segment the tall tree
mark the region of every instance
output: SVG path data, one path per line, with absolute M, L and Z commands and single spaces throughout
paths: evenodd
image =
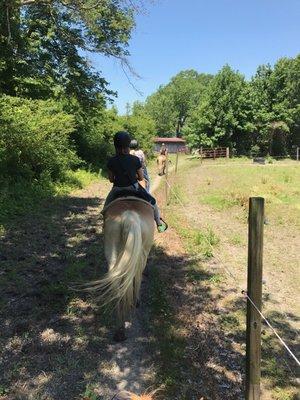
M 83 104 L 89 105 L 97 100 L 99 92 L 108 95 L 112 94 L 107 88 L 107 83 L 101 75 L 93 70 L 83 53 L 90 52 L 97 52 L 109 56 L 117 57 L 124 63 L 128 54 L 127 45 L 134 22 L 132 9 L 127 6 L 126 1 L 118 0 L 37 0 L 0 0 L 1 13 L 0 42 L 0 91 L 9 94 L 40 98 L 59 95 L 74 96 Z
M 273 68 L 269 65 L 265 65 L 259 66 L 256 74 L 251 81 L 252 92 L 253 120 L 256 128 L 255 132 L 256 140 L 263 152 L 268 152 L 275 155 L 282 155 L 287 154 L 292 145 L 300 145 L 300 54 L 295 58 L 280 58 Z
M 211 81 L 205 94 L 198 106 L 194 111 L 184 131 L 188 139 L 193 146 L 207 146 L 220 145 L 233 147 L 240 151 L 244 148 L 249 139 L 249 133 L 252 129 L 250 116 L 251 106 L 248 102 L 248 98 L 247 85 L 243 76 L 239 73 L 234 71 L 226 64 Z
M 181 131 L 188 118 L 199 102 L 205 91 L 205 89 L 211 78 L 211 76 L 206 74 L 199 74 L 194 70 L 187 70 L 179 73 L 171 79 L 171 80 L 166 86 L 162 86 L 152 95 L 146 100 L 146 109 L 155 121 L 159 133 L 165 133 L 169 134 L 175 132 L 176 136 L 181 136 Z

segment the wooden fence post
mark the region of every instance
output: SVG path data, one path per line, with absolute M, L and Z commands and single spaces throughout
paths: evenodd
M 166 206 L 168 203 L 168 166 L 169 162 L 168 157 L 168 153 L 166 156 L 166 161 L 165 178 L 165 194 Z
M 215 161 L 216 155 L 216 151 L 214 147 L 213 154 L 213 158 Z
M 177 173 L 178 167 L 178 163 L 179 153 L 177 149 L 176 156 L 175 169 L 175 173 Z
M 296 160 L 299 161 L 299 153 L 300 149 L 298 146 L 296 149 Z
M 200 152 L 200 161 L 202 165 L 203 157 L 203 149 L 201 145 Z
M 264 198 L 258 197 L 251 197 L 249 201 L 248 236 L 248 276 L 247 293 L 259 310 L 261 310 L 262 302 L 262 277 L 263 255 L 263 237 L 264 215 Z M 247 298 L 247 311 L 246 356 L 246 400 L 256 400 L 260 399 L 261 356 L 261 317 Z
M 230 156 L 229 151 L 229 147 L 226 147 L 226 158 L 229 159 L 229 154 Z

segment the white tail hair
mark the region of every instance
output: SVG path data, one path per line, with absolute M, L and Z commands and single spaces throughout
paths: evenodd
M 88 286 L 85 290 L 99 292 L 98 298 L 103 306 L 113 304 L 117 306 L 118 316 L 122 323 L 130 311 L 136 304 L 139 294 L 143 271 L 145 267 L 147 259 L 147 255 L 143 247 L 141 227 L 141 220 L 137 212 L 130 210 L 126 210 L 121 215 L 121 219 L 119 227 L 121 231 L 121 242 L 119 247 L 120 251 L 114 265 L 110 265 L 109 270 L 102 279 L 92 282 L 86 286 Z

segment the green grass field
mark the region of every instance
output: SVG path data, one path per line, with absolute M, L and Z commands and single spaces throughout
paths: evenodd
M 212 264 L 214 273 L 218 278 L 220 307 L 227 312 L 219 317 L 220 328 L 239 343 L 241 353 L 245 350 L 243 343 L 245 331 L 245 304 L 240 295 L 241 288 L 246 288 L 247 272 L 247 232 L 248 202 L 250 196 L 261 196 L 265 198 L 265 210 L 266 224 L 264 228 L 263 311 L 292 349 L 296 349 L 297 337 L 296 333 L 299 328 L 299 291 L 300 279 L 299 248 L 300 226 L 300 163 L 289 160 L 278 161 L 265 165 L 253 165 L 251 161 L 246 159 L 222 160 L 200 160 L 181 156 L 177 175 L 170 173 L 169 180 L 173 184 L 169 196 L 169 204 L 165 211 L 170 225 L 174 227 L 184 242 L 186 250 L 191 254 L 200 256 L 200 266 L 210 272 Z M 262 340 L 262 377 L 263 399 L 291 400 L 297 398 L 294 375 L 289 370 L 295 370 L 296 366 L 288 356 L 268 329 L 264 328 Z M 233 290 L 235 294 L 223 295 Z

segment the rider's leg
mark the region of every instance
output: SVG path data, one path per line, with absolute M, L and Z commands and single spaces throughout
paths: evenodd
M 144 166 L 143 169 L 144 178 L 149 182 L 150 182 L 150 180 L 148 172 L 146 166 Z
M 161 221 L 160 214 L 160 212 L 156 203 L 153 207 L 154 207 L 154 219 L 157 225 L 159 225 Z
M 158 207 L 156 203 L 153 207 L 154 207 L 154 219 L 157 225 L 159 232 L 163 232 L 167 229 L 168 225 L 161 219 L 160 212 Z
M 136 187 L 133 187 L 133 185 L 130 186 L 126 187 L 121 187 L 113 186 L 107 197 L 105 201 L 104 206 L 105 207 L 111 202 L 115 199 L 115 196 L 117 192 L 124 191 L 124 190 L 131 191 L 133 192 L 133 196 L 136 190 Z
M 107 196 L 105 201 L 104 206 L 105 207 L 112 201 L 113 201 L 115 193 L 117 189 L 117 187 L 112 187 L 112 188 Z

